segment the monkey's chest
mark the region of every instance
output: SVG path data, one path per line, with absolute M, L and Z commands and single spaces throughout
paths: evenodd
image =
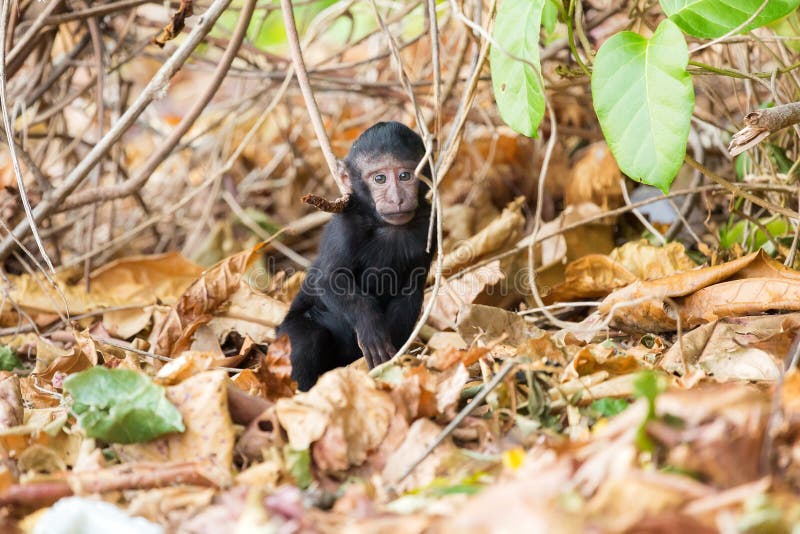
M 370 294 L 379 297 L 391 297 L 415 291 L 420 278 L 424 279 L 427 274 L 427 255 L 423 246 L 411 239 L 403 239 L 404 236 L 389 238 L 379 236 L 366 242 L 359 254 L 356 262 L 357 270 L 356 275 L 359 279 L 359 286 Z

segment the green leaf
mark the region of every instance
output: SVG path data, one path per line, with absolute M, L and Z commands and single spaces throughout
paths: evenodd
M 0 345 L 0 370 L 8 371 L 12 371 L 18 367 L 22 367 L 22 363 L 17 357 L 13 349 L 7 346 Z
M 683 162 L 694 104 L 694 93 L 690 74 L 686 70 L 688 59 L 688 49 L 682 34 L 671 21 L 663 20 L 650 40 L 630 31 L 619 32 L 606 41 L 597 53 L 591 82 L 593 102 L 604 136 L 621 170 L 632 179 L 657 187 L 666 193 Z
M 294 449 L 287 445 L 283 448 L 284 460 L 288 471 L 293 478 L 297 486 L 301 489 L 305 489 L 310 486 L 313 479 L 310 468 L 311 463 L 309 449 Z
M 502 0 L 496 17 L 493 37 L 501 48 L 492 45 L 490 53 L 490 60 L 493 91 L 501 118 L 516 132 L 531 137 L 536 137 L 536 131 L 544 115 L 544 97 L 539 79 L 540 62 L 539 51 L 539 40 L 542 12 L 545 0 Z M 506 52 L 526 61 L 521 61 L 511 57 Z
M 791 230 L 787 221 L 783 219 L 773 219 L 769 217 L 758 220 L 769 233 L 769 236 L 760 228 L 745 220 L 741 220 L 733 224 L 725 224 L 721 225 L 718 231 L 720 242 L 720 248 L 724 250 L 730 249 L 736 243 L 741 244 L 745 251 L 752 252 L 771 244 L 770 237 L 779 237 L 788 234 Z M 745 231 L 749 228 L 750 232 L 745 240 Z
M 628 407 L 629 403 L 626 399 L 612 398 L 603 398 L 593 401 L 590 405 L 590 409 L 602 417 L 610 417 L 618 414 L 625 410 Z
M 634 397 L 647 399 L 648 405 L 648 413 L 637 429 L 635 441 L 638 448 L 643 451 L 654 451 L 655 445 L 647 433 L 646 429 L 647 423 L 656 418 L 656 406 L 655 402 L 657 397 L 664 389 L 664 385 L 657 374 L 651 371 L 646 371 L 639 374 L 633 382 Z
M 659 0 L 662 8 L 667 16 L 685 32 L 694 36 L 713 39 L 727 34 L 745 23 L 761 6 L 764 0 Z M 787 15 L 800 5 L 800 0 L 770 0 L 756 18 L 739 31 L 743 33 L 767 24 Z
M 558 19 L 558 7 L 555 0 L 545 0 L 542 13 L 542 21 L 541 23 L 543 28 L 548 36 L 554 32 Z
M 80 425 L 90 437 L 113 443 L 132 443 L 148 441 L 167 433 L 185 431 L 180 412 L 167 399 L 163 388 L 155 384 L 146 376 L 130 370 L 108 369 L 102 366 L 97 366 L 85 371 L 71 375 L 64 382 L 64 390 L 72 396 L 74 402 L 72 408 Z

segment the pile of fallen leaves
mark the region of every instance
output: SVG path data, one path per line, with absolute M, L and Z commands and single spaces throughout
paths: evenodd
M 10 280 L 11 293 L 0 309 L 0 423 L 0 503 L 4 511 L 4 531 L 64 532 L 76 525 L 94 532 L 113 525 L 141 532 L 246 532 L 268 527 L 281 532 L 479 532 L 523 530 L 530 532 L 790 531 L 800 517 L 800 376 L 795 365 L 800 327 L 800 275 L 760 252 L 713 266 L 697 267 L 678 244 L 661 247 L 632 242 L 606 255 L 592 254 L 566 265 L 563 284 L 553 286 L 544 299 L 561 303 L 601 297 L 598 311 L 557 331 L 541 331 L 528 316 L 475 302 L 477 294 L 514 263 L 498 261 L 477 291 L 451 278 L 437 301 L 426 345 L 368 376 L 362 361 L 326 374 L 310 392 L 297 393 L 290 377 L 289 345 L 274 334 L 303 276 L 263 278 L 258 258 L 263 245 L 228 258 L 205 271 L 175 254 L 121 259 L 93 272 L 89 292 L 68 273 L 54 279 L 22 274 Z M 517 234 L 501 231 L 515 220 L 513 204 L 490 230 L 472 239 L 473 251 L 509 246 Z M 450 255 L 446 268 L 464 268 Z

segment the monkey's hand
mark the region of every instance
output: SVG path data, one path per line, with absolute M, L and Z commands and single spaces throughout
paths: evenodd
M 357 333 L 357 341 L 370 369 L 390 360 L 396 351 L 387 333 L 381 329 L 377 329 L 373 327 L 365 329 Z

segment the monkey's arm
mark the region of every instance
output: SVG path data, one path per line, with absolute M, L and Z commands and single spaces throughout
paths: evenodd
M 395 353 L 385 315 L 376 297 L 372 295 L 362 286 L 358 270 L 355 263 L 359 248 L 363 245 L 359 231 L 337 216 L 326 229 L 321 248 L 317 286 L 320 300 L 328 312 L 341 319 L 349 325 L 355 333 L 358 344 L 370 368 L 390 358 Z
M 344 268 L 339 268 L 328 276 L 324 276 L 323 289 L 320 296 L 321 300 L 330 313 L 342 318 L 348 323 L 355 332 L 358 344 L 370 368 L 389 359 L 395 353 L 386 319 L 377 299 L 361 288 L 352 270 Z

